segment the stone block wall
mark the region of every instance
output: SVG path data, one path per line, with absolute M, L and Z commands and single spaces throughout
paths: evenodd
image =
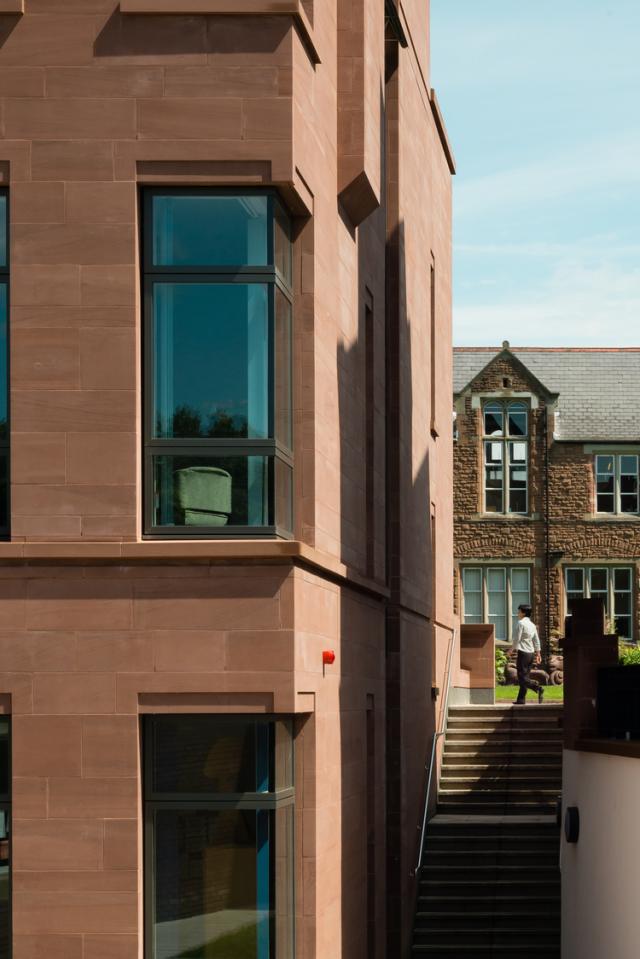
M 633 568 L 633 595 L 634 637 L 638 638 L 640 619 L 640 602 L 638 586 L 638 557 L 640 553 L 640 517 L 595 515 L 594 453 L 586 449 L 584 443 L 555 441 L 552 436 L 554 399 L 522 366 L 519 360 L 502 355 L 491 362 L 456 399 L 458 439 L 454 445 L 454 500 L 456 569 L 471 562 L 486 565 L 531 565 L 533 616 L 543 635 L 547 628 L 547 548 L 549 553 L 549 608 L 548 629 L 563 631 L 565 610 L 563 571 L 565 565 L 627 565 Z M 529 514 L 525 516 L 482 514 L 483 466 L 481 403 L 487 396 L 499 395 L 516 399 L 519 393 L 529 393 L 537 407 L 530 410 Z M 461 606 L 461 585 L 456 571 L 456 608 Z M 549 431 L 547 436 L 545 420 L 548 411 Z M 545 473 L 545 449 L 549 457 Z M 546 519 L 548 481 L 548 525 Z

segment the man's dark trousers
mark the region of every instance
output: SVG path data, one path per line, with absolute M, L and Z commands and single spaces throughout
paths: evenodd
M 517 673 L 519 685 L 519 690 L 517 702 L 523 704 L 526 699 L 526 694 L 528 689 L 538 692 L 540 684 L 530 679 L 529 674 L 535 658 L 535 653 L 531 653 L 518 651 L 517 656 Z

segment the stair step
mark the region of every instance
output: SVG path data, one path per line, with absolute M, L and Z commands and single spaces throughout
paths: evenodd
M 492 848 L 478 849 L 475 845 L 472 849 L 466 848 L 455 849 L 439 847 L 429 842 L 425 843 L 424 854 L 424 867 L 428 867 L 432 863 L 442 866 L 459 866 L 464 863 L 466 867 L 473 869 L 477 866 L 496 864 L 501 868 L 511 868 L 513 863 L 524 869 L 550 865 L 557 868 L 559 850 L 557 842 L 547 848 L 539 849 L 532 843 L 523 848 L 514 841 L 511 848 Z M 473 859 L 473 865 L 467 865 Z
M 464 946 L 452 945 L 440 945 L 414 944 L 411 951 L 417 955 L 428 955 L 435 959 L 441 959 L 455 955 L 456 959 L 474 959 L 479 955 L 486 955 L 491 959 L 498 954 L 519 959 L 538 959 L 541 955 L 548 959 L 560 959 L 560 945 L 556 948 L 543 944 L 539 946 L 531 945 L 525 941 L 516 940 L 501 945 L 487 944 L 473 944 Z
M 479 945 L 492 945 L 513 944 L 514 936 L 522 943 L 534 942 L 538 946 L 545 945 L 549 948 L 558 948 L 560 943 L 560 934 L 559 929 L 540 928 L 540 921 L 516 930 L 495 931 L 490 927 L 461 929 L 434 926 L 427 929 L 416 928 L 414 936 L 413 945 L 456 945 L 460 946 Z
M 462 911 L 437 912 L 433 911 L 426 912 L 420 910 L 416 914 L 416 921 L 419 927 L 425 929 L 435 927 L 442 928 L 449 927 L 454 929 L 473 928 L 483 928 L 496 929 L 497 931 L 526 929 L 530 926 L 536 929 L 540 929 L 540 922 L 539 917 L 532 914 L 530 910 L 516 910 L 478 911 L 471 913 L 466 909 Z M 556 930 L 560 930 L 560 911 L 555 913 L 551 912 L 545 915 L 545 928 Z
M 455 785 L 468 782 L 492 784 L 496 783 L 513 784 L 523 784 L 523 789 L 526 784 L 537 784 L 556 787 L 561 783 L 561 776 L 557 774 L 543 776 L 538 773 L 533 772 L 528 775 L 523 775 L 509 771 L 494 771 L 490 769 L 483 772 L 477 772 L 473 774 L 464 774 L 464 769 L 456 775 L 447 771 L 441 778 L 441 786 L 446 789 L 448 784 Z
M 551 858 L 546 862 L 541 863 L 529 862 L 529 858 L 521 857 L 522 861 L 515 863 L 502 862 L 497 858 L 491 862 L 476 863 L 464 862 L 433 862 L 429 859 L 423 864 L 422 875 L 428 877 L 432 874 L 440 876 L 444 879 L 451 878 L 451 874 L 464 870 L 465 876 L 482 878 L 488 874 L 494 874 L 499 877 L 503 877 L 509 881 L 509 876 L 528 877 L 533 874 L 540 878 L 547 877 L 555 881 L 560 879 L 557 861 Z M 513 852 L 514 860 L 517 854 Z
M 525 814 L 549 813 L 555 808 L 555 804 L 541 802 L 521 802 L 517 803 L 503 802 L 484 802 L 480 803 L 469 801 L 448 801 L 444 802 L 438 801 L 438 812 L 447 815 L 465 815 L 482 813 L 484 815 L 498 815 L 517 816 Z

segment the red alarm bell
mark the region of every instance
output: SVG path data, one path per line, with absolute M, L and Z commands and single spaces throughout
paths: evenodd
M 336 656 L 334 650 L 324 650 L 322 654 L 322 658 L 323 666 L 332 665 L 335 661 Z

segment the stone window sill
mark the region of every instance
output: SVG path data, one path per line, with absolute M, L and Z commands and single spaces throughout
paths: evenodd
M 592 523 L 630 523 L 632 524 L 640 522 L 640 515 L 636 514 L 585 514 L 582 520 Z
M 478 513 L 469 517 L 472 521 L 485 522 L 513 522 L 518 523 L 540 521 L 540 514 L 535 513 L 527 515 L 519 514 L 485 513 Z
M 8 13 L 15 14 L 20 14 L 24 13 L 24 0 L 0 0 L 0 14 Z

